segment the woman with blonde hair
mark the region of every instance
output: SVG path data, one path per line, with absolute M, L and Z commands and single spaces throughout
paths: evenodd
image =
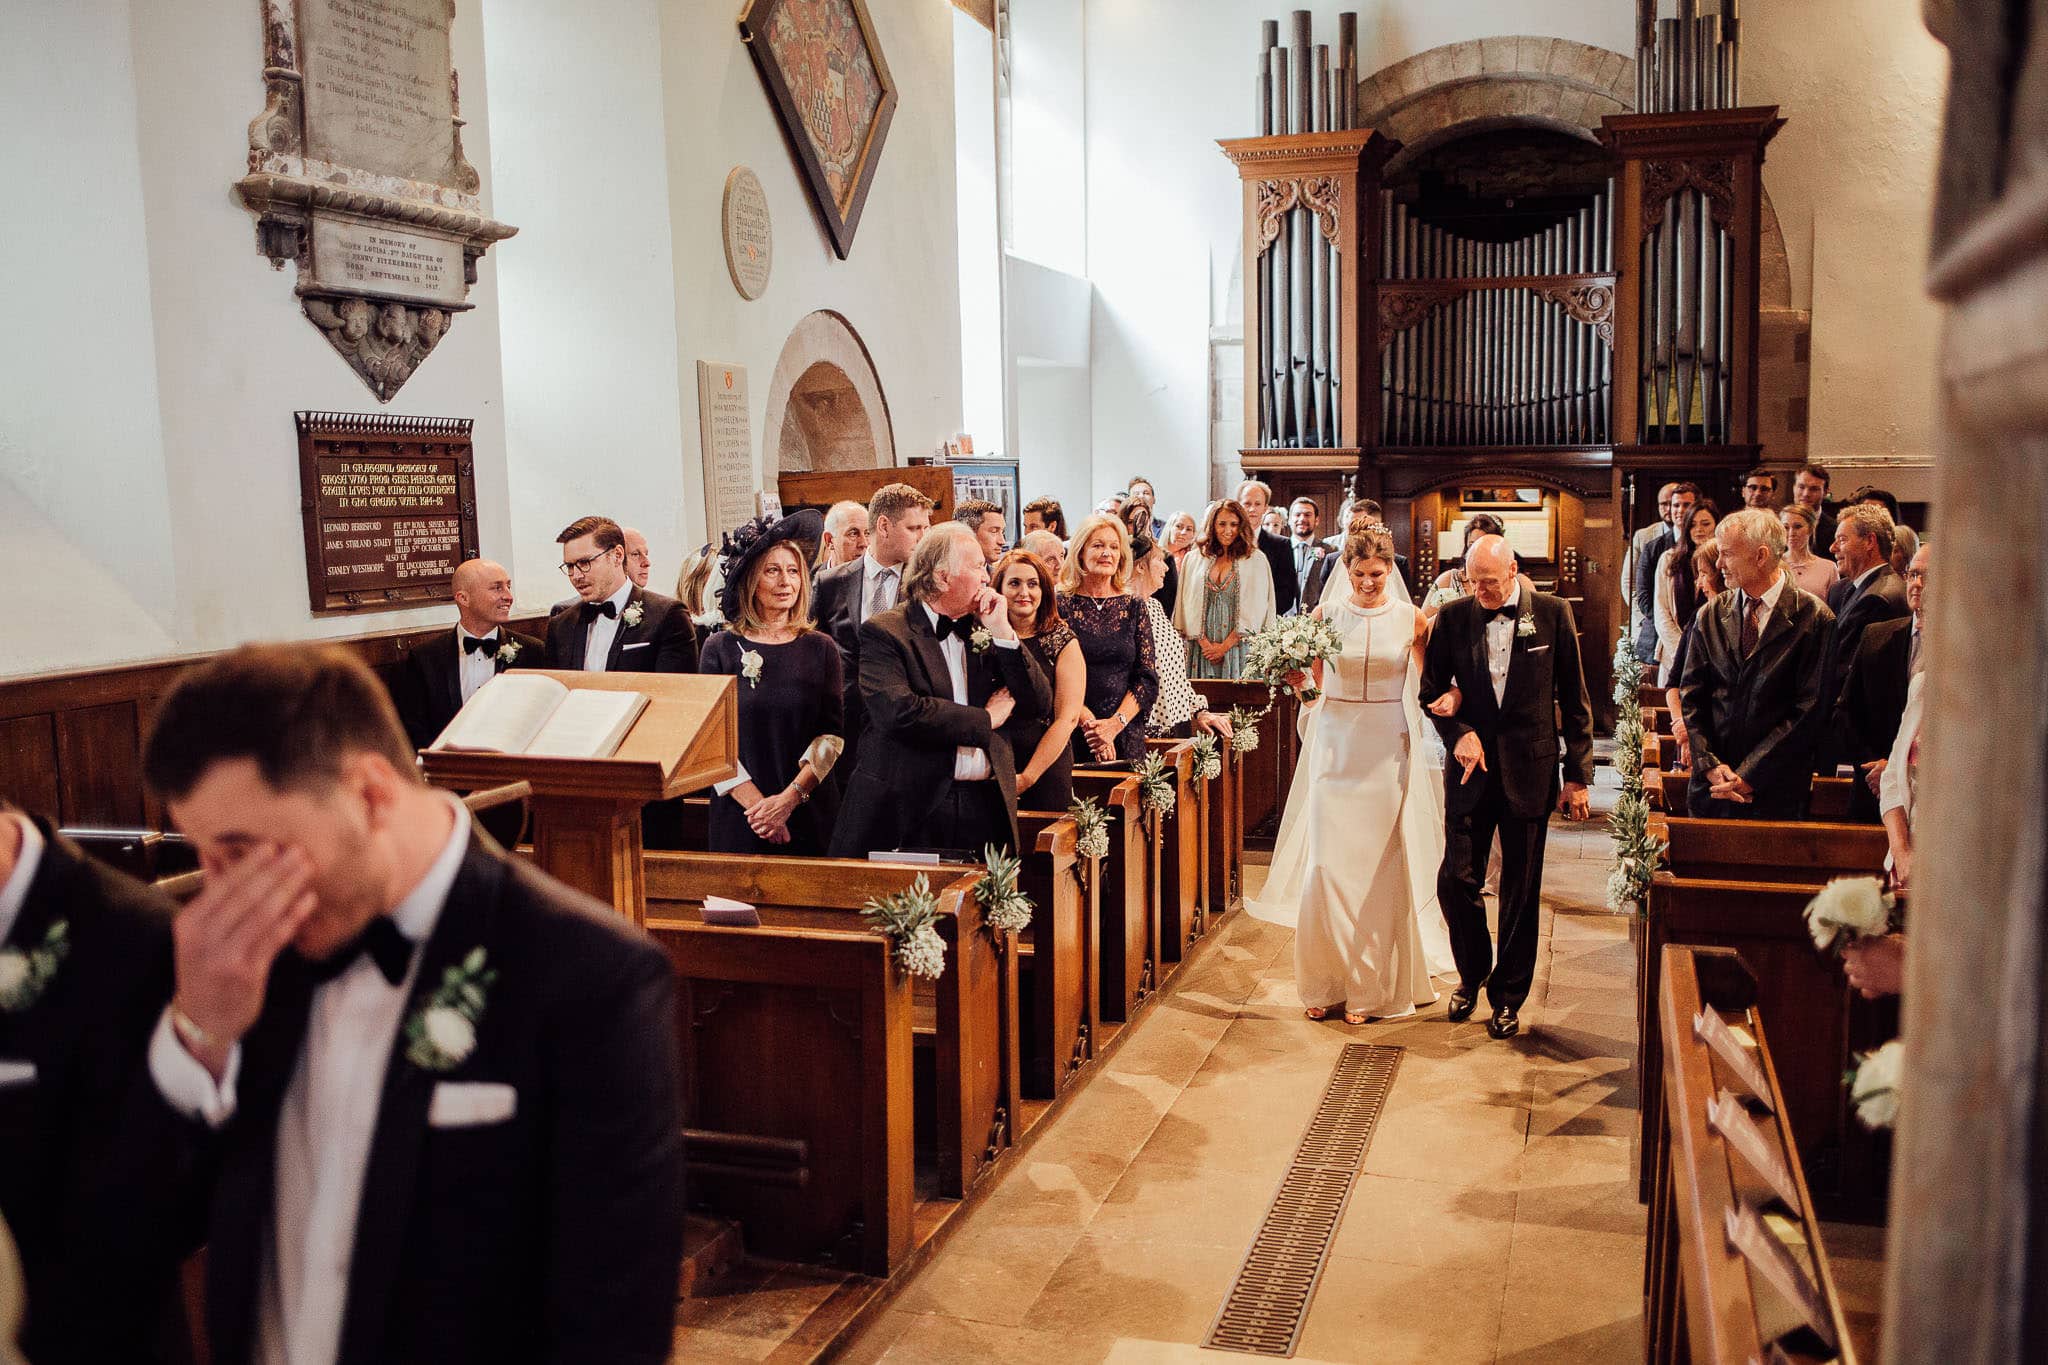
M 1784 563 L 1796 586 L 1825 602 L 1839 576 L 1839 567 L 1827 554 L 1814 552 L 1812 541 L 1818 529 L 1818 514 L 1805 504 L 1795 501 L 1778 510 L 1779 519 L 1785 531 L 1788 548 Z
M 773 522 L 759 517 L 725 538 L 721 608 L 727 626 L 705 643 L 699 664 L 702 674 L 737 676 L 739 760 L 735 777 L 714 785 L 710 816 L 710 847 L 713 852 L 823 855 L 830 845 L 836 814 L 836 792 L 825 781 L 843 746 L 842 665 L 837 645 L 811 621 L 809 568 L 799 542 L 817 540 L 821 516 L 808 508 Z
M 1189 674 L 1195 678 L 1236 678 L 1242 676 L 1244 637 L 1273 623 L 1276 617 L 1273 575 L 1264 555 L 1256 551 L 1256 530 L 1240 502 L 1226 498 L 1209 506 L 1195 549 L 1188 554 L 1173 623 L 1189 643 Z
M 1155 643 L 1148 613 L 1128 590 L 1133 564 L 1127 530 L 1115 515 L 1095 514 L 1080 523 L 1059 578 L 1058 613 L 1078 637 L 1086 667 L 1085 706 L 1078 720 L 1074 743 L 1075 758 L 1081 762 L 1137 761 L 1144 753 L 1146 720 L 1158 693 Z

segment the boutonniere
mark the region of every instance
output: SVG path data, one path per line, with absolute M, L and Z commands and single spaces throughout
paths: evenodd
M 969 646 L 973 653 L 980 654 L 990 648 L 993 638 L 991 632 L 985 627 L 977 625 L 970 633 L 968 640 Z
M 68 950 L 68 922 L 60 920 L 53 923 L 38 946 L 27 950 L 12 948 L 0 950 L 0 1013 L 19 1013 L 31 1007 L 49 986 Z
M 620 614 L 620 620 L 626 627 L 631 628 L 639 626 L 644 618 L 644 605 L 639 602 L 634 602 L 626 607 Z
M 1516 628 L 1517 637 L 1527 638 L 1535 636 L 1537 632 L 1536 624 L 1532 612 L 1525 608 L 1524 612 L 1518 617 Z
M 479 945 L 459 963 L 446 969 L 438 989 L 411 1014 L 404 1027 L 407 1060 L 424 1071 L 441 1072 L 451 1071 L 468 1058 L 476 1045 L 476 1030 L 485 1011 L 488 989 L 497 981 L 497 971 L 485 969 L 486 951 Z
M 495 652 L 493 656 L 497 663 L 510 666 L 521 651 L 521 647 L 517 641 L 507 638 Z
M 763 666 L 763 656 L 759 653 L 742 648 L 740 652 L 740 676 L 749 682 L 751 686 L 758 688 Z

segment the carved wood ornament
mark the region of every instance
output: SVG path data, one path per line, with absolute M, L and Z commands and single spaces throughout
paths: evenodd
M 1726 231 L 1733 225 L 1736 171 L 1735 161 L 1727 158 L 1687 159 L 1648 160 L 1644 164 L 1644 179 L 1642 232 L 1645 237 L 1663 226 L 1671 200 L 1683 190 L 1690 189 L 1699 193 L 1707 200 L 1713 223 Z
M 1270 179 L 1259 181 L 1255 189 L 1258 232 L 1258 252 L 1263 255 L 1277 239 L 1286 215 L 1297 207 L 1306 207 L 1314 214 L 1319 230 L 1326 241 L 1335 244 L 1338 238 L 1338 222 L 1342 196 L 1340 181 L 1333 177 L 1322 176 L 1287 179 Z
M 1470 293 L 1482 290 L 1524 289 L 1563 309 L 1572 319 L 1594 328 L 1605 345 L 1612 346 L 1614 339 L 1614 275 L 1581 275 L 1571 276 L 1486 277 L 1413 281 L 1382 281 L 1379 287 L 1379 344 L 1383 351 L 1393 335 L 1412 329 L 1437 310 Z

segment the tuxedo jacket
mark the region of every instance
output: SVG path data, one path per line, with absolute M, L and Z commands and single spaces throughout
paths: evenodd
M 39 997 L 20 1011 L 0 1014 L 0 1067 L 14 1075 L 0 1078 L 0 1207 L 23 1262 L 29 1303 L 23 1350 L 37 1365 L 171 1360 L 160 1333 L 178 1324 L 176 1206 L 180 1165 L 167 1147 L 124 1149 L 128 1108 L 144 1075 L 148 1039 L 172 990 L 171 903 L 159 894 L 91 860 L 43 820 L 35 820 L 45 842 L 39 865 L 4 946 L 25 952 L 39 947 L 53 926 L 62 921 L 69 947 Z
M 429 747 L 462 707 L 458 628 L 451 628 L 412 648 L 399 664 L 390 691 L 414 749 Z M 501 627 L 500 640 L 516 643 L 520 649 L 513 662 L 494 661 L 494 675 L 512 667 L 538 668 L 546 664 L 544 643 Z
M 613 636 L 605 672 L 691 673 L 697 671 L 697 642 L 695 628 L 685 607 L 674 599 L 636 587 L 631 590 L 624 609 L 639 605 L 645 614 L 637 626 L 628 626 L 621 620 Z M 545 666 L 556 670 L 577 671 L 585 666 L 586 627 L 581 617 L 580 600 L 551 615 L 546 627 Z
M 1741 594 L 1726 590 L 1700 608 L 1693 623 L 1692 637 L 1678 687 L 1692 757 L 1691 808 L 1695 815 L 1717 808 L 1708 794 L 1707 773 L 1724 763 L 1753 787 L 1752 803 L 1741 812 L 1759 818 L 1798 818 L 1810 796 L 1822 668 L 1833 617 L 1821 600 L 1797 588 L 1788 578 L 1775 608 L 1761 629 L 1755 651 L 1745 660 L 1741 654 Z
M 1635 645 L 1638 659 L 1645 663 L 1654 663 L 1657 653 L 1655 594 L 1657 576 L 1665 556 L 1677 544 L 1675 532 L 1668 526 L 1639 549 L 1633 566 L 1634 580 L 1632 587 L 1631 605 L 1637 623 Z
M 871 851 L 921 845 L 928 816 L 952 789 L 956 747 L 969 746 L 985 749 L 1005 800 L 1012 849 L 1020 847 L 1015 817 L 1017 802 L 1014 760 L 1008 741 L 991 727 L 985 702 L 999 688 L 1007 687 L 1016 701 L 1012 719 L 1027 721 L 1052 714 L 1052 684 L 1029 649 L 995 647 L 967 654 L 968 705 L 956 704 L 942 646 L 923 604 L 907 601 L 872 617 L 860 629 L 860 688 L 867 717 L 867 733 L 843 802 L 833 844 L 833 856 L 864 857 Z
M 394 1039 L 365 1169 L 341 1330 L 337 1365 L 450 1365 L 594 1361 L 660 1364 L 669 1358 L 684 1221 L 683 1122 L 672 972 L 664 954 L 611 910 L 505 855 L 486 837 L 474 833 L 435 928 L 420 952 L 406 1018 L 428 1001 L 449 969 L 479 947 L 495 973 L 470 1055 L 439 1074 L 408 1061 L 403 1025 Z M 274 1157 L 280 1108 L 300 1055 L 316 984 L 306 966 L 287 954 L 273 969 L 261 1016 L 243 1042 L 236 1111 L 217 1133 L 158 1106 L 189 1147 L 206 1199 L 208 1329 L 214 1365 L 244 1365 L 255 1347 L 261 1260 L 274 1217 Z M 468 1126 L 435 1126 L 428 1117 L 439 1088 L 488 1084 L 514 1093 L 510 1117 Z
M 1562 746 L 1564 780 L 1590 785 L 1592 777 L 1592 720 L 1574 617 L 1568 602 L 1524 586 L 1520 614 L 1533 620 L 1534 634 L 1523 635 L 1518 624 L 1511 633 L 1511 654 L 1503 701 L 1495 701 L 1482 613 L 1475 598 L 1466 597 L 1446 605 L 1438 615 L 1426 649 L 1419 698 L 1425 707 L 1455 685 L 1463 692 L 1459 713 L 1449 718 L 1430 716 L 1449 748 L 1468 732 L 1477 732 L 1484 747 L 1486 769 L 1461 782 L 1462 770 L 1454 758 L 1445 763 L 1446 813 L 1470 813 L 1497 785 L 1511 815 L 1518 819 L 1546 819 L 1560 791 L 1559 760 Z
M 1907 696 L 1913 620 L 1908 617 L 1874 623 L 1863 632 L 1856 654 L 1844 671 L 1843 683 L 1830 721 L 1836 761 L 1858 766 L 1858 779 L 1852 789 L 1851 813 L 1858 819 L 1874 821 L 1880 816 L 1877 798 L 1862 781 L 1861 765 L 1889 757 L 1903 716 Z
M 845 746 L 839 763 L 843 772 L 853 772 L 858 760 L 860 735 L 866 727 L 860 689 L 860 615 L 866 555 L 823 571 L 814 579 L 812 601 L 814 624 L 834 641 L 841 653 L 843 683 L 842 710 Z M 900 565 L 898 581 L 899 593 L 901 580 Z
M 1274 609 L 1276 617 L 1288 614 L 1300 601 L 1300 587 L 1295 574 L 1291 538 L 1277 535 L 1263 529 L 1258 529 L 1256 544 L 1268 563 L 1272 573 L 1274 593 Z
M 1820 688 L 1816 770 L 1831 775 L 1837 763 L 1851 761 L 1836 752 L 1832 713 L 1845 681 L 1844 676 L 1856 654 L 1865 630 L 1873 624 L 1911 616 L 1904 581 L 1888 564 L 1882 564 L 1861 591 L 1844 588 L 1824 656 Z

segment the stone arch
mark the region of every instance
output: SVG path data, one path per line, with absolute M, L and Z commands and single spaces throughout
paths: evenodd
M 897 460 L 887 403 L 869 351 L 846 317 L 832 310 L 818 310 L 800 320 L 785 341 L 770 382 L 766 407 L 764 449 L 774 451 L 781 473 L 894 467 Z
M 1391 173 L 1437 144 L 1494 126 L 1536 126 L 1591 140 L 1604 115 L 1630 112 L 1635 97 L 1635 61 L 1628 55 L 1566 39 L 1523 35 L 1473 39 L 1434 48 L 1385 67 L 1359 84 L 1361 122 L 1405 144 L 1388 168 Z

